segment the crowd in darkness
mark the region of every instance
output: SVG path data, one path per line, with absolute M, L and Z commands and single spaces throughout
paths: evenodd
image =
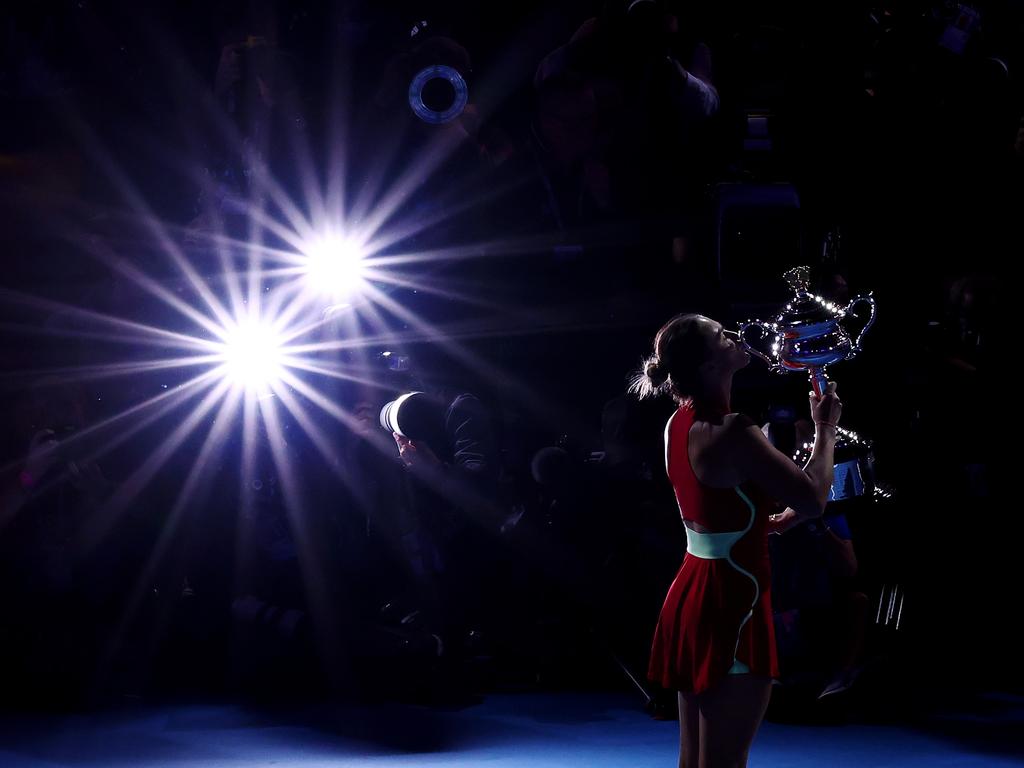
M 800 702 L 859 683 L 874 694 L 916 682 L 909 658 L 939 663 L 955 649 L 963 682 L 1024 679 L 1008 657 L 977 652 L 1010 621 L 1001 605 L 1017 521 L 1005 520 L 1010 458 L 1001 447 L 1013 414 L 1012 353 L 1006 320 L 1021 243 L 1024 14 L 1017 3 L 763 4 L 757 9 L 651 0 L 466 7 L 456 3 L 234 2 L 128 4 L 88 0 L 26 5 L 0 12 L 0 392 L 0 656 L 11 660 L 1 704 L 78 705 L 183 692 L 460 698 L 501 686 L 626 685 L 643 670 L 661 600 L 686 546 L 664 464 L 663 430 L 673 404 L 638 401 L 625 390 L 656 329 L 673 314 L 698 311 L 730 323 L 772 316 L 786 299 L 785 269 L 810 264 L 815 292 L 839 303 L 873 291 L 880 315 L 858 359 L 834 367 L 850 425 L 874 439 L 880 493 L 838 510 L 774 549 L 784 686 Z M 431 256 L 398 266 L 389 299 L 438 331 L 422 335 L 400 311 L 377 314 L 382 327 L 324 321 L 319 340 L 372 336 L 366 344 L 318 353 L 353 376 L 317 383 L 346 423 L 317 412 L 315 432 L 285 411 L 279 424 L 227 432 L 216 452 L 205 442 L 207 429 L 181 434 L 183 411 L 116 416 L 187 381 L 192 373 L 157 367 L 127 376 L 103 374 L 100 366 L 154 361 L 165 353 L 137 343 L 139 329 L 98 321 L 96 312 L 175 331 L 181 317 L 139 288 L 139 273 L 182 302 L 200 301 L 172 254 L 181 254 L 213 292 L 224 291 L 224 239 L 288 248 L 274 222 L 310 204 L 312 189 L 362 223 L 393 206 L 380 231 L 395 235 L 383 253 Z M 807 386 L 801 375 L 773 376 L 756 363 L 737 377 L 736 403 L 788 452 L 798 449 Z M 468 82 L 469 101 L 456 119 L 434 126 L 409 109 L 409 81 L 430 64 L 455 68 Z M 430 435 L 408 441 L 379 427 L 381 405 L 414 390 L 430 400 Z M 875 616 L 896 583 L 907 611 L 900 630 Z M 641 679 L 653 715 L 664 715 L 664 698 Z M 255 445 L 243 485 L 242 439 Z M 283 476 L 280 451 L 296 471 Z

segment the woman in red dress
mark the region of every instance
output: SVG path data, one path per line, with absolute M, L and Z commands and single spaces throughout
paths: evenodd
M 668 392 L 680 405 L 665 427 L 666 463 L 688 539 L 686 556 L 664 602 L 653 641 L 648 676 L 666 688 L 678 691 L 681 741 L 679 765 L 691 768 L 735 768 L 746 765 L 748 751 L 768 705 L 772 678 L 778 674 L 770 597 L 767 533 L 783 531 L 801 521 L 822 515 L 832 482 L 835 429 L 842 410 L 832 383 L 823 397 L 811 396 L 811 414 L 816 427 L 813 454 L 802 470 L 772 446 L 753 421 L 730 410 L 732 376 L 749 362 L 749 356 L 718 322 L 699 315 L 680 315 L 668 322 L 656 335 L 653 353 L 631 388 L 643 397 Z M 787 506 L 782 514 L 770 515 L 778 503 Z

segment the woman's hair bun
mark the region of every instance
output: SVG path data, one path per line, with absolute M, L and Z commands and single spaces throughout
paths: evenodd
M 652 357 L 645 363 L 644 372 L 646 376 L 654 387 L 660 387 L 666 382 L 668 375 L 662 362 L 656 357 Z

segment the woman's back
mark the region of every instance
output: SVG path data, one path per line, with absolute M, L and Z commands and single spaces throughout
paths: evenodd
M 698 532 L 741 531 L 750 525 L 752 505 L 768 502 L 756 489 L 742 484 L 739 470 L 729 459 L 728 424 L 718 425 L 698 420 L 693 405 L 683 405 L 671 418 L 666 429 L 666 464 L 683 520 L 687 527 Z

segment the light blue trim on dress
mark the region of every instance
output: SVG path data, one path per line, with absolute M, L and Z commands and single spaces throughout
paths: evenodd
M 750 531 L 756 519 L 756 506 L 738 486 L 733 489 L 750 509 L 750 519 L 746 527 L 740 531 L 720 532 L 714 533 L 698 532 L 684 526 L 686 535 L 688 555 L 703 559 L 725 559 L 736 570 L 750 579 L 754 585 L 755 593 L 751 608 L 743 619 L 738 630 L 733 663 L 728 671 L 730 675 L 750 673 L 750 667 L 736 658 L 742 629 L 752 617 L 754 608 L 760 597 L 760 588 L 756 577 L 751 573 L 737 564 L 732 558 L 731 553 L 732 546 Z

